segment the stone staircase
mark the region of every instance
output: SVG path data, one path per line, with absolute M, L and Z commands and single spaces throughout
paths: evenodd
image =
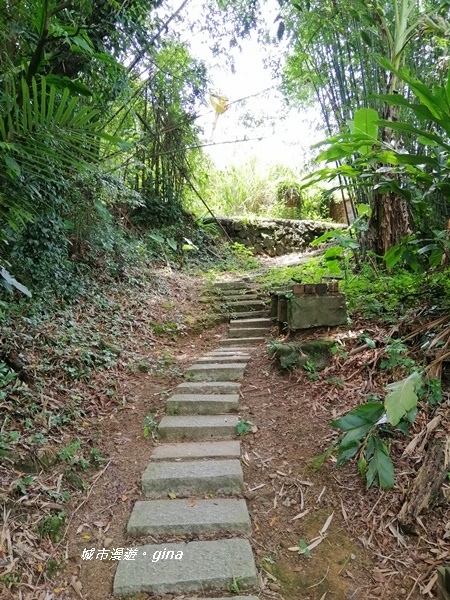
M 217 283 L 221 299 L 231 318 L 228 338 L 220 341 L 220 348 L 208 353 L 185 371 L 186 382 L 179 385 L 166 403 L 167 413 L 160 422 L 159 435 L 162 442 L 154 450 L 142 478 L 143 501 L 136 502 L 127 526 L 130 544 L 136 551 L 134 560 L 120 561 L 114 579 L 113 593 L 118 596 L 130 595 L 145 592 L 155 595 L 183 595 L 184 600 L 198 600 L 194 595 L 199 592 L 204 600 L 227 600 L 231 591 L 254 593 L 259 589 L 258 576 L 251 546 L 248 539 L 251 533 L 251 523 L 245 500 L 240 497 L 245 487 L 240 458 L 240 443 L 237 439 L 239 389 L 253 346 L 264 342 L 270 334 L 271 321 L 267 317 L 267 308 L 259 293 L 243 281 Z M 166 542 L 135 546 L 132 540 L 146 537 L 158 543 L 162 537 Z M 255 595 L 233 596 L 233 600 L 259 600 Z M 176 536 L 183 536 L 193 541 L 178 541 Z M 205 599 L 204 594 L 210 592 L 216 597 Z

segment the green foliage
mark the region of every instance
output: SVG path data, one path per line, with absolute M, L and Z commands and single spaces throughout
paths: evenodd
M 414 420 L 415 414 L 411 414 L 411 411 L 414 411 L 417 405 L 418 397 L 416 391 L 421 382 L 421 376 L 418 372 L 414 372 L 404 380 L 394 382 L 386 385 L 387 395 L 385 399 L 385 403 L 386 416 L 390 424 L 394 426 L 398 425 L 402 418 L 406 416 L 410 419 Z
M 366 480 L 368 488 L 375 483 L 383 489 L 391 489 L 394 485 L 394 469 L 389 454 L 389 448 L 381 436 L 392 436 L 392 428 L 395 427 L 404 434 L 408 434 L 407 422 L 414 422 L 417 410 L 418 395 L 422 382 L 422 376 L 417 370 L 406 378 L 386 385 L 386 395 L 384 403 L 376 401 L 371 401 L 359 406 L 344 416 L 332 422 L 331 425 L 341 430 L 344 434 L 339 443 L 337 465 L 350 460 L 358 455 L 358 467 L 361 474 Z M 327 456 L 318 464 L 320 466 Z
M 251 432 L 251 423 L 245 420 L 239 420 L 237 424 L 237 435 L 242 436 L 247 434 Z
M 434 407 L 441 403 L 443 399 L 441 378 L 435 377 L 430 378 L 427 376 L 422 378 L 422 385 L 418 387 L 417 392 L 416 392 L 420 399 L 426 400 L 428 404 L 432 407 Z
M 389 275 L 381 269 L 374 269 L 370 263 L 364 263 L 358 275 L 343 282 L 342 287 L 346 294 L 347 301 L 351 312 L 358 312 L 368 318 L 376 318 L 391 323 L 395 322 L 404 315 L 406 311 L 416 305 L 416 296 L 423 288 L 428 289 L 427 282 L 421 274 L 415 274 L 404 269 L 399 269 Z
M 70 466 L 74 466 L 79 467 L 83 470 L 86 470 L 89 466 L 89 461 L 83 457 L 81 447 L 81 441 L 77 440 L 64 447 L 58 452 L 58 456 L 60 460 L 68 462 Z
M 45 517 L 39 525 L 37 529 L 39 534 L 43 537 L 49 537 L 52 541 L 57 542 L 61 539 L 61 530 L 65 522 L 66 514 L 64 511 L 60 511 L 55 514 Z
M 268 269 L 262 275 L 257 277 L 258 282 L 268 290 L 278 289 L 292 284 L 299 281 L 303 283 L 317 283 L 324 276 L 336 276 L 340 277 L 343 273 L 340 268 L 338 261 L 330 257 L 330 260 L 323 258 L 313 258 L 297 266 L 280 267 L 276 268 Z
M 300 176 L 293 171 L 281 165 L 275 165 L 268 168 L 253 159 L 242 165 L 238 166 L 234 165 L 223 171 L 218 171 L 212 168 L 206 187 L 208 202 L 214 213 L 223 216 L 236 216 L 286 218 L 309 219 L 319 218 L 319 198 L 312 192 L 308 194 L 300 189 Z M 200 214 L 204 212 L 204 206 L 198 206 L 195 211 Z
M 356 111 L 351 126 L 352 133 L 366 135 L 371 141 L 371 143 L 359 147 L 359 152 L 364 155 L 367 155 L 371 150 L 372 144 L 378 140 L 378 127 L 377 122 L 379 118 L 377 111 L 370 108 L 363 108 Z
M 394 487 L 394 472 L 387 446 L 376 433 L 378 423 L 385 411 L 383 403 L 377 402 L 370 402 L 360 406 L 343 417 L 332 422 L 331 425 L 346 433 L 341 440 L 338 449 L 338 458 L 337 465 L 347 461 L 359 454 L 358 467 L 362 476 L 366 478 L 368 488 L 375 483 L 383 489 L 388 489 Z
M 144 418 L 143 423 L 143 437 L 149 437 L 150 435 L 155 438 L 159 438 L 158 429 L 158 425 L 154 419 L 153 415 L 149 414 Z
M 7 364 L 0 360 L 0 400 L 3 400 L 6 396 L 6 391 L 3 391 L 3 388 L 5 388 L 17 378 L 17 374 L 9 368 Z
M 386 370 L 394 370 L 398 367 L 402 367 L 406 369 L 409 369 L 415 365 L 414 360 L 406 356 L 408 349 L 406 345 L 402 343 L 402 341 L 398 339 L 388 339 L 385 348 L 385 357 L 380 364 L 380 368 Z

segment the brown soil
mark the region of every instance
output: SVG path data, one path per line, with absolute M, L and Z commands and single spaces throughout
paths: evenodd
M 249 491 L 247 497 L 254 527 L 252 538 L 266 593 L 276 592 L 266 596 L 289 600 L 362 599 L 379 598 L 396 600 L 421 598 L 424 591 L 430 597 L 437 566 L 450 560 L 450 545 L 443 537 L 450 518 L 450 506 L 438 506 L 422 518 L 424 532 L 417 537 L 399 533 L 395 518 L 402 504 L 409 477 L 414 476 L 414 461 L 399 458 L 408 440 L 402 435 L 391 447 L 396 471 L 396 488 L 385 492 L 373 488 L 367 491 L 354 462 L 335 469 L 333 456 L 315 473 L 311 460 L 323 453 L 336 436 L 328 423 L 363 401 L 367 393 L 379 391 L 380 383 L 367 365 L 373 360 L 373 351 L 361 353 L 343 362 L 337 359 L 314 381 L 303 370 L 288 375 L 281 373 L 270 360 L 265 349 L 261 347 L 249 366 L 242 390 L 242 410 L 246 418 L 257 426 L 258 432 L 244 437 L 244 475 Z M 308 544 L 315 539 L 331 514 L 332 520 L 322 542 L 307 556 L 288 549 Z M 348 332 L 335 330 L 326 334 L 347 336 Z M 367 331 L 368 323 L 359 322 L 358 329 Z M 347 340 L 347 349 L 358 344 Z

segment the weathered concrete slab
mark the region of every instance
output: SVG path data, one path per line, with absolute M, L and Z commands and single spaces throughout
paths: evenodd
M 168 443 L 160 444 L 152 451 L 151 460 L 185 460 L 213 458 L 240 458 L 240 442 L 236 440 L 225 440 L 227 441 L 204 442 Z
M 180 384 L 174 389 L 177 394 L 185 393 L 189 394 L 194 393 L 217 394 L 239 393 L 241 385 L 240 383 L 232 382 L 185 382 Z
M 265 342 L 265 337 L 248 337 L 246 338 L 239 338 L 238 343 L 248 345 L 257 345 L 261 344 Z M 232 345 L 236 343 L 236 339 L 230 338 L 226 338 L 228 339 L 223 339 L 219 341 L 219 345 L 225 347 L 234 346 Z
M 240 350 L 236 350 L 233 348 L 223 348 L 218 350 L 208 353 L 202 358 L 212 358 L 217 357 L 230 358 L 234 357 L 245 358 L 250 359 L 251 357 L 249 353 L 249 348 L 241 348 Z
M 238 533 L 245 534 L 250 533 L 251 529 L 250 519 L 245 500 L 235 499 L 197 499 L 193 501 L 186 499 L 164 500 L 142 501 L 136 502 L 127 525 L 127 533 L 134 536 L 153 535 L 196 535 L 206 533 Z
M 293 296 L 288 304 L 286 319 L 291 330 L 305 329 L 318 326 L 334 326 L 347 323 L 347 317 L 345 295 L 338 293 L 334 294 L 318 295 L 298 295 Z
M 237 353 L 231 353 L 228 355 L 221 355 L 215 354 L 212 356 L 207 355 L 202 357 L 197 360 L 196 364 L 219 364 L 242 363 L 247 363 L 251 358 L 247 355 L 240 355 Z
M 119 596 L 147 592 L 155 595 L 192 593 L 208 591 L 227 591 L 231 583 L 237 580 L 241 589 L 255 589 L 258 585 L 257 573 L 251 547 L 247 539 L 226 539 L 215 541 L 206 541 L 158 545 L 138 546 L 136 559 L 131 561 L 119 560 L 114 580 L 113 593 Z M 166 556 L 168 552 L 173 552 L 181 558 L 160 558 Z
M 269 318 L 265 317 L 260 318 L 244 318 L 230 322 L 230 326 L 231 325 L 236 328 L 261 328 L 266 327 L 264 328 L 270 329 L 274 325 L 273 321 Z
M 268 308 L 263 310 L 246 311 L 240 312 L 235 312 L 231 311 L 229 314 L 230 320 L 235 320 L 247 318 L 267 317 L 269 316 L 269 312 Z
M 229 337 L 237 339 L 241 338 L 252 337 L 263 337 L 268 335 L 269 331 L 267 328 L 243 328 L 230 326 L 229 333 Z
M 258 300 L 239 300 L 241 301 L 227 302 L 226 306 L 229 310 L 236 313 L 245 312 L 252 310 L 263 310 L 266 306 L 265 302 Z
M 167 399 L 166 409 L 169 414 L 185 414 L 214 415 L 232 412 L 237 412 L 238 408 L 239 398 L 238 394 L 176 394 Z
M 254 596 L 231 596 L 233 597 L 227 596 L 229 597 L 211 598 L 197 598 L 191 597 L 187 598 L 186 596 L 185 600 L 238 600 L 259 600 L 258 597 Z
M 237 302 L 239 303 L 248 301 L 261 300 L 261 299 L 260 295 L 253 293 L 246 293 L 248 294 L 232 295 L 227 295 L 222 297 L 222 302 L 226 304 L 228 304 L 232 302 Z
M 233 415 L 217 415 L 199 416 L 188 415 L 184 416 L 165 416 L 161 421 L 158 429 L 161 439 L 169 441 L 194 440 L 229 439 L 235 436 L 238 419 L 238 417 Z
M 244 355 L 249 353 L 249 349 L 248 348 L 244 346 L 240 346 L 238 340 L 236 340 L 234 346 L 230 348 L 222 348 L 220 347 L 215 350 L 207 354 L 210 355 L 217 355 L 215 354 L 224 355 L 229 355 L 233 353 L 240 355 L 244 354 Z
M 170 492 L 180 495 L 187 496 L 208 494 L 227 495 L 233 495 L 243 490 L 243 475 L 240 461 L 235 459 L 226 459 L 222 460 L 174 462 L 162 461 L 151 461 L 144 472 L 142 479 L 142 489 L 146 498 L 156 498 L 166 496 Z
M 211 598 L 198 598 L 191 597 L 187 598 L 186 596 L 185 600 L 259 600 L 258 597 L 254 596 L 231 596 L 233 597 L 227 596 L 229 597 Z
M 184 377 L 190 381 L 237 381 L 243 379 L 244 373 L 245 365 L 239 363 L 221 364 L 213 364 L 196 364 L 189 367 L 185 370 Z
M 214 283 L 214 287 L 221 290 L 231 290 L 235 289 L 235 290 L 247 288 L 248 283 L 241 280 L 230 280 L 228 281 L 219 281 Z
M 235 288 L 216 290 L 216 292 L 224 296 L 233 295 L 233 294 L 240 295 L 244 295 L 250 293 L 256 293 L 260 288 L 256 285 L 249 282 L 245 282 L 247 286 L 240 288 Z

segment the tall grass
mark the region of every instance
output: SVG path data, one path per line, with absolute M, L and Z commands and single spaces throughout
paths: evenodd
M 202 180 L 203 193 L 209 205 L 216 216 L 262 217 L 273 218 L 320 218 L 319 207 L 320 200 L 312 194 L 301 193 L 301 200 L 297 206 L 287 206 L 286 200 L 280 196 L 279 190 L 291 186 L 298 186 L 301 178 L 300 174 L 281 165 L 267 166 L 253 159 L 247 162 L 239 166 L 233 165 L 225 170 L 209 169 L 207 180 Z M 205 212 L 196 203 L 190 206 L 196 212 Z

